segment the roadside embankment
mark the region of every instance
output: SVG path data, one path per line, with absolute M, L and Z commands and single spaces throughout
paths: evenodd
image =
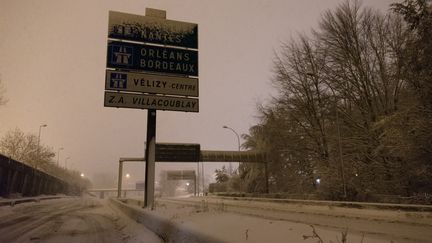
M 313 216 L 321 216 L 335 218 L 343 218 L 360 219 L 381 222 L 386 222 L 432 226 L 432 206 L 428 205 L 414 205 L 394 204 L 372 203 L 349 202 L 329 201 L 307 200 L 285 199 L 241 198 L 225 197 L 190 197 L 192 198 L 179 199 L 173 198 L 159 199 L 159 203 L 174 203 L 192 206 L 199 206 L 204 204 L 208 207 L 216 208 L 221 208 L 225 211 L 250 215 L 261 217 L 265 215 L 266 217 L 297 222 L 309 223 L 313 224 Z M 312 217 L 312 221 L 306 220 L 309 216 Z M 298 217 L 300 214 L 305 216 Z
M 208 197 L 193 197 L 189 198 L 171 198 L 157 199 L 154 210 L 142 209 L 142 200 L 132 199 L 111 199 L 111 202 L 136 221 L 143 224 L 168 242 L 265 242 L 271 240 L 271 242 L 317 242 L 307 237 L 312 234 L 311 226 L 326 243 L 342 237 L 342 232 L 348 232 L 349 242 L 391 242 L 429 242 L 432 237 L 432 216 L 430 212 L 409 212 L 397 210 L 369 209 L 364 209 L 341 207 L 330 205 L 304 205 L 300 203 L 287 203 L 246 200 L 231 200 Z M 305 236 L 309 240 L 304 240 Z
M 157 213 L 149 209 L 144 209 L 140 206 L 141 202 L 137 200 L 123 199 L 125 200 L 112 198 L 109 201 L 132 219 L 144 225 L 162 238 L 166 242 L 216 242 L 223 242 L 223 241 L 212 236 L 204 234 L 197 228 L 190 225 L 186 225 L 175 222 L 170 218 Z

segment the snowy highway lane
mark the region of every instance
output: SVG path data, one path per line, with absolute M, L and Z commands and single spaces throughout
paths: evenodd
M 78 242 L 82 243 L 87 242 L 163 242 L 160 238 L 151 231 L 139 224 L 129 219 L 110 205 L 107 201 L 86 197 L 80 198 L 67 198 L 20 204 L 14 207 L 0 207 L 0 242 Z

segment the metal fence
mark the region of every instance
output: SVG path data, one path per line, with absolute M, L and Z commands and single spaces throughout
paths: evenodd
M 67 194 L 76 193 L 78 188 L 56 177 L 39 170 L 33 168 L 25 164 L 12 159 L 0 154 L 0 197 L 35 196 L 43 194 L 48 195 L 62 193 Z

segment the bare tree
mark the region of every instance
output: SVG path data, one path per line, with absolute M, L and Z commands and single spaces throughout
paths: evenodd
M 72 193 L 78 193 L 91 185 L 90 181 L 86 178 L 81 178 L 80 172 L 66 169 L 58 166 L 54 163 L 55 154 L 51 148 L 43 145 L 38 145 L 37 136 L 33 134 L 26 134 L 16 127 L 15 129 L 7 132 L 4 137 L 0 139 L 0 153 L 1 153 L 13 159 L 26 164 L 36 169 L 44 171 L 44 172 L 62 179 L 69 184 L 76 185 L 76 191 Z
M 281 95 L 277 101 L 278 105 L 283 107 L 290 116 L 303 130 L 306 135 L 315 145 L 315 152 L 320 160 L 327 161 L 329 156 L 328 139 L 326 128 L 326 121 L 329 105 L 329 91 L 327 83 L 322 78 L 326 56 L 325 52 L 321 52 L 319 47 L 305 36 L 301 36 L 299 42 L 293 41 L 288 44 L 284 44 L 282 52 L 277 58 L 275 65 L 276 76 L 274 82 L 281 92 Z
M 359 1 L 345 1 L 335 9 L 324 13 L 317 30 L 309 37 L 304 35 L 283 44 L 280 52 L 276 54 L 274 83 L 279 93 L 270 105 L 260 109 L 261 120 L 245 138 L 248 147 L 261 147 L 272 156 L 270 167 L 270 177 L 277 190 L 288 191 L 294 185 L 304 185 L 296 189 L 306 191 L 317 177 L 321 178 L 318 191 L 323 192 L 326 198 L 339 198 L 344 194 L 354 198 L 366 200 L 371 193 L 395 193 L 411 195 L 416 189 L 412 187 L 416 182 L 427 183 L 426 175 L 431 169 L 424 161 L 430 161 L 430 135 L 431 119 L 421 118 L 431 116 L 428 112 L 419 112 L 415 89 L 408 89 L 409 85 L 425 87 L 423 93 L 427 91 L 431 60 L 429 56 L 420 56 L 423 52 L 429 54 L 431 38 L 427 39 L 431 25 L 417 23 L 417 29 L 413 32 L 400 16 L 390 13 L 386 15 L 372 9 L 360 6 Z M 243 177 L 251 181 L 259 175 L 252 166 L 242 165 L 244 170 Z M 424 10 L 414 20 L 423 19 L 425 23 L 432 18 L 424 17 Z M 417 52 L 412 43 L 416 43 L 422 49 Z M 407 0 L 407 2 L 425 2 L 422 0 Z M 421 100 L 428 96 L 423 94 Z M 417 169 L 411 168 L 414 164 Z
M 24 134 L 20 129 L 16 128 L 8 132 L 5 135 L 0 141 L 0 152 L 14 159 L 19 161 L 30 165 L 34 167 L 43 168 L 47 168 L 49 164 L 53 164 L 53 159 L 55 155 L 51 148 L 41 145 L 38 148 L 37 136 L 33 134 Z
M 6 100 L 5 93 L 6 91 L 2 82 L 1 75 L 0 76 L 0 105 L 3 105 L 7 103 L 7 98 Z

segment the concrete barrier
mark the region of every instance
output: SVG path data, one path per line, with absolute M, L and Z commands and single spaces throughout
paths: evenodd
M 141 223 L 161 237 L 165 242 L 180 243 L 193 243 L 206 242 L 213 243 L 224 242 L 211 236 L 204 234 L 197 229 L 191 226 L 181 224 L 174 222 L 168 218 L 157 214 L 157 212 L 146 209 L 141 208 L 141 206 L 138 206 L 137 200 L 132 201 L 113 198 L 111 198 L 110 201 L 113 205 L 117 207 L 129 217 L 137 222 Z M 134 205 L 126 203 L 128 201 Z
M 15 199 L 6 199 L 0 200 L 0 206 L 12 206 L 23 203 L 32 202 L 38 202 L 43 200 L 47 200 L 64 198 L 66 196 L 43 196 L 39 197 L 34 197 Z

